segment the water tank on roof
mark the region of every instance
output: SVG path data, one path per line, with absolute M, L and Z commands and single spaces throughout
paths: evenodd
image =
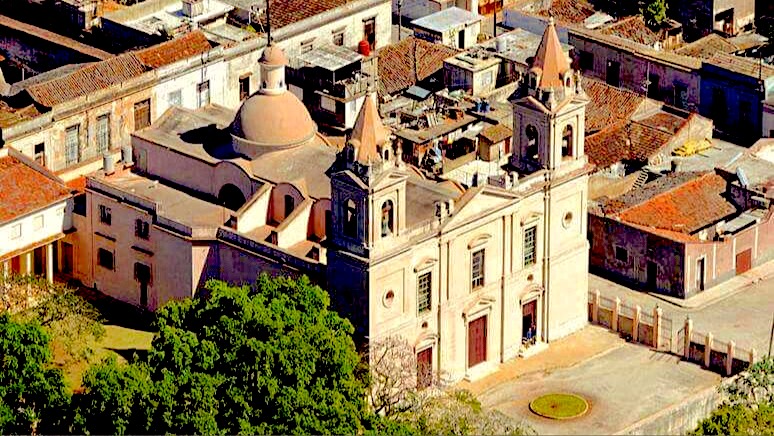
M 505 39 L 506 38 L 501 37 L 500 38 L 496 38 L 495 42 L 496 46 L 496 50 L 498 53 L 502 53 L 506 51 L 507 47 L 507 43 Z
M 358 53 L 364 56 L 369 56 L 371 51 L 370 44 L 365 40 L 361 40 L 358 45 Z

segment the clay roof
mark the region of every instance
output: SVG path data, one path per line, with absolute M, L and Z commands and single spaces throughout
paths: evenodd
M 500 124 L 496 124 L 486 128 L 481 132 L 481 136 L 482 136 L 492 143 L 496 143 L 501 141 L 512 136 L 513 133 L 511 129 L 504 125 Z
M 589 103 L 586 109 L 586 117 L 585 128 L 587 134 L 598 131 L 617 122 L 629 120 L 645 100 L 644 97 L 633 92 L 611 86 L 601 81 L 583 77 L 582 86 L 589 99 Z
M 271 0 L 271 29 L 278 29 L 297 22 L 314 16 L 324 12 L 344 5 L 353 0 Z
M 413 37 L 409 37 L 397 43 L 382 48 L 378 53 L 378 72 L 380 89 L 380 93 L 393 94 L 406 89 L 427 78 L 443 68 L 443 61 L 461 52 L 458 50 L 444 45 L 429 42 Z
M 541 89 L 563 87 L 563 82 L 561 75 L 570 69 L 569 63 L 557 35 L 553 18 L 550 18 L 533 61 L 533 68 L 539 68 L 541 71 L 538 87 Z
M 589 161 L 601 169 L 622 161 L 632 161 L 645 162 L 672 139 L 673 134 L 636 122 L 619 122 L 593 135 L 586 137 L 585 144 L 585 151 L 589 158 Z
M 619 214 L 620 220 L 643 226 L 689 234 L 715 223 L 737 212 L 737 208 L 724 195 L 726 191 L 727 182 L 720 176 L 715 173 L 709 173 L 692 180 L 676 188 L 656 196 L 642 204 L 629 209 Z
M 286 146 L 304 143 L 313 138 L 316 132 L 317 128 L 304 104 L 291 92 L 286 91 L 277 95 L 273 95 L 257 93 L 249 97 L 241 106 L 231 126 L 231 133 L 238 137 L 262 146 Z
M 375 102 L 375 96 L 369 95 L 365 99 L 353 128 L 350 138 L 359 141 L 356 158 L 360 163 L 366 163 L 378 160 L 380 157 L 377 147 L 389 141 L 389 133 L 382 123 L 377 110 Z
M 89 64 L 71 73 L 50 81 L 30 86 L 27 90 L 31 97 L 38 103 L 47 107 L 51 107 L 111 86 L 138 76 L 147 70 L 135 54 L 130 53 L 117 56 L 104 61 Z
M 630 40 L 645 45 L 652 46 L 664 38 L 663 31 L 654 31 L 646 24 L 642 16 L 638 15 L 622 19 L 600 30 L 603 34 L 616 36 Z
M 156 68 L 173 63 L 177 61 L 203 53 L 208 51 L 212 48 L 210 43 L 202 32 L 198 31 L 193 31 L 174 39 L 136 52 L 137 57 L 142 64 L 150 68 Z
M 705 59 L 710 59 L 715 53 L 732 53 L 738 50 L 739 48 L 725 38 L 715 33 L 712 33 L 708 35 L 682 47 L 676 50 L 675 53 L 683 55 Z
M 774 67 L 768 65 L 764 63 L 760 63 L 756 60 L 741 57 L 722 53 L 715 53 L 713 56 L 705 61 L 708 64 L 744 75 L 755 78 L 761 77 L 765 79 L 774 75 Z
M 561 23 L 581 23 L 586 19 L 595 13 L 595 9 L 588 0 L 555 0 L 551 2 L 551 8 L 540 10 L 539 15 L 547 17 L 551 15 Z
M 34 168 L 32 163 L 21 157 L 9 152 L 9 154 L 0 158 L 0 222 L 6 222 L 48 206 L 69 196 L 70 192 L 64 184 L 52 176 L 48 176 L 42 173 L 46 170 Z
M 637 119 L 637 123 L 653 128 L 658 129 L 664 132 L 672 134 L 676 134 L 678 130 L 684 126 L 688 119 L 666 112 L 658 112 L 645 118 Z M 691 114 L 693 117 L 695 114 Z

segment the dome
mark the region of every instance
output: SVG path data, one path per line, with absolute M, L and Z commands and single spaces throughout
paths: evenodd
M 273 45 L 270 45 L 265 48 L 259 61 L 259 62 L 269 66 L 285 66 L 289 63 L 287 58 L 283 50 L 278 47 Z
M 248 98 L 240 108 L 231 126 L 231 133 L 235 140 L 236 151 L 251 157 L 255 156 L 261 151 L 256 148 L 281 149 L 303 144 L 315 136 L 317 128 L 304 104 L 293 94 L 289 92 L 284 92 L 276 95 L 262 94 L 258 93 Z

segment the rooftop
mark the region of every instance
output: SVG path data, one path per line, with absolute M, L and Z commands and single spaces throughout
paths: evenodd
M 629 120 L 638 110 L 646 98 L 633 92 L 611 86 L 603 82 L 586 77 L 582 77 L 582 86 L 589 99 L 589 103 L 586 109 L 586 118 L 585 127 L 587 135 L 600 130 L 617 122 Z
M 419 82 L 426 79 L 443 68 L 443 61 L 461 51 L 442 44 L 432 43 L 413 37 L 409 37 L 397 43 L 382 48 L 378 53 L 378 72 L 380 93 L 392 94 L 402 91 Z
M 538 14 L 545 17 L 552 15 L 561 23 L 574 23 L 578 24 L 582 23 L 596 12 L 594 6 L 587 0 L 554 0 L 550 2 L 550 8 L 539 10 Z M 538 2 L 544 4 L 546 2 Z
M 143 49 L 136 52 L 137 57 L 144 66 L 151 68 L 156 68 L 176 62 L 180 60 L 195 56 L 210 50 L 212 46 L 203 33 L 199 31 L 194 31 L 185 34 L 172 40 Z
M 495 38 L 489 39 L 481 45 L 494 53 L 494 55 L 519 64 L 525 67 L 529 65 L 529 59 L 533 57 L 536 53 L 541 40 L 541 35 L 535 34 L 523 29 L 517 28 L 509 32 L 499 35 Z M 568 57 L 572 47 L 567 44 L 561 44 L 562 49 Z M 504 41 L 505 48 L 497 52 L 497 40 Z
M 214 199 L 206 199 L 181 190 L 177 187 L 168 185 L 162 180 L 153 179 L 129 170 L 120 170 L 112 175 L 106 176 L 102 173 L 98 173 L 89 177 L 114 187 L 132 196 L 138 197 L 156 204 L 156 213 L 160 216 L 192 228 L 200 228 L 211 229 L 213 236 L 215 230 L 226 222 L 233 212 L 216 204 Z
M 600 29 L 601 33 L 627 39 L 651 47 L 659 43 L 665 39 L 667 30 L 673 27 L 668 25 L 661 29 L 654 30 L 647 25 L 641 15 L 636 15 L 630 17 L 624 18 Z M 679 26 L 679 24 L 675 23 L 673 24 Z
M 172 34 L 176 29 L 188 26 L 189 21 L 198 23 L 211 21 L 219 17 L 225 17 L 227 13 L 233 10 L 233 6 L 229 5 L 218 0 L 207 0 L 203 2 L 203 12 L 193 17 L 186 16 L 183 11 L 183 2 L 179 0 L 157 2 L 153 4 L 143 2 L 108 15 L 109 19 L 149 34 L 156 34 L 161 28 Z
M 774 76 L 774 67 L 770 66 L 755 59 L 746 58 L 722 53 L 717 53 L 710 58 L 705 63 L 756 79 L 760 77 L 764 79 Z
M 70 191 L 62 181 L 51 175 L 42 168 L 14 150 L 6 148 L 0 150 L 0 223 L 8 222 L 51 205 L 57 202 L 62 201 L 70 196 Z
M 727 39 L 715 33 L 711 33 L 697 40 L 683 46 L 675 50 L 675 53 L 688 56 L 704 59 L 708 59 L 717 53 L 725 53 L 729 54 L 737 51 L 740 49 Z
M 271 29 L 278 29 L 325 12 L 345 5 L 349 3 L 353 3 L 358 0 L 271 0 Z
M 363 56 L 356 52 L 345 47 L 333 45 L 326 45 L 315 48 L 309 52 L 298 54 L 296 59 L 311 66 L 319 67 L 331 71 L 336 71 L 346 66 L 350 65 L 363 59 Z
M 606 168 L 618 162 L 631 161 L 646 163 L 649 159 L 672 139 L 673 134 L 638 122 L 620 122 L 587 137 L 585 143 L 585 150 L 590 162 L 594 164 L 600 169 Z
M 411 24 L 413 27 L 440 33 L 466 26 L 483 20 L 484 16 L 454 6 L 449 8 L 439 11 L 418 19 L 413 20 Z

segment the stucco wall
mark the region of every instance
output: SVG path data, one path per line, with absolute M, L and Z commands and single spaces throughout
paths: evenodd
M 0 243 L 0 257 L 20 249 L 30 246 L 59 234 L 70 227 L 69 220 L 66 216 L 67 200 L 63 200 L 52 204 L 42 209 L 7 222 L 0 226 L 0 240 L 4 242 Z

